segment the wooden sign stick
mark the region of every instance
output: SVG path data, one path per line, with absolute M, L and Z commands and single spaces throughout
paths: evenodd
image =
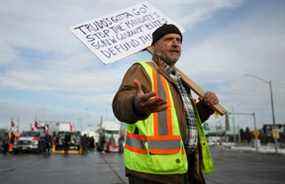
M 185 74 L 182 71 L 175 67 L 175 68 L 181 76 L 182 80 L 196 93 L 199 97 L 203 97 L 205 93 L 203 89 L 196 83 L 192 80 Z M 227 112 L 226 111 L 224 107 L 222 105 L 218 104 L 214 106 L 213 107 L 213 108 L 218 114 L 223 115 Z M 147 49 L 152 55 L 153 53 L 152 48 L 150 47 L 148 47 Z

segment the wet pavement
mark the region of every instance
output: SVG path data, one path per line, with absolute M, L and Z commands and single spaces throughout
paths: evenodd
M 108 154 L 101 154 L 97 152 L 90 152 L 86 155 L 70 155 L 66 156 L 62 155 L 52 155 L 48 156 L 44 155 L 30 154 L 8 155 L 6 156 L 0 155 L 0 184 L 18 184 L 22 183 L 37 184 L 66 184 L 123 184 L 127 183 L 127 179 L 124 175 L 124 168 L 122 159 L 122 155 L 114 153 Z M 266 154 L 251 152 L 224 150 L 216 148 L 213 151 L 213 156 L 215 161 L 216 169 L 214 173 L 208 176 L 206 176 L 207 184 L 280 184 L 285 182 L 285 155 Z
M 215 172 L 208 176 L 205 176 L 208 184 L 280 184 L 284 183 L 285 179 L 285 155 L 280 154 L 262 153 L 258 153 L 250 151 L 226 150 L 216 148 L 212 150 L 215 166 Z
M 100 154 L 96 152 L 91 152 L 86 155 L 54 155 L 46 156 L 34 154 L 28 154 L 0 156 L 0 184 L 19 184 L 23 183 L 36 184 L 76 184 L 80 183 L 81 184 L 119 184 L 124 183 L 119 174 L 115 172 L 115 169 L 121 171 L 121 175 L 124 173 L 121 156 L 118 154 L 108 154 L 106 159 L 106 154 Z

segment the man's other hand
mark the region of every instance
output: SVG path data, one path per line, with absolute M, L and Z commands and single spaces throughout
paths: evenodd
M 207 92 L 206 92 L 204 96 L 203 95 L 202 99 L 207 105 L 212 107 L 213 106 L 219 104 L 219 100 L 215 93 L 209 91 Z

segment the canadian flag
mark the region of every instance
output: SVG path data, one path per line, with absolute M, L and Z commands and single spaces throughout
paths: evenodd
M 11 127 L 15 127 L 15 124 L 13 120 L 11 120 L 10 125 Z
M 32 129 L 31 127 L 32 131 L 36 131 L 39 127 L 38 126 L 38 122 L 36 121 L 35 120 L 32 124 Z
M 47 135 L 49 134 L 49 125 L 47 123 L 44 128 L 46 136 Z
M 74 127 L 70 121 L 69 124 L 69 128 L 72 133 L 74 131 Z
M 10 125 L 10 132 L 16 132 L 17 130 L 15 123 L 13 120 L 11 120 Z

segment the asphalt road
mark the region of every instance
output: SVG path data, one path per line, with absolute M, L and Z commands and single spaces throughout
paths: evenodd
M 110 160 L 106 163 L 105 155 L 98 154 L 97 152 L 92 152 L 86 155 L 67 155 L 69 156 L 57 155 L 46 156 L 40 155 L 34 155 L 28 154 L 0 156 L 0 183 L 3 184 L 64 184 L 118 184 L 123 183 L 118 175 L 114 170 L 117 166 L 121 165 L 121 157 L 117 154 L 108 155 Z M 111 169 L 110 164 L 117 165 L 112 168 Z
M 251 152 L 223 150 L 216 148 L 212 150 L 213 156 L 215 163 L 215 172 L 208 176 L 205 176 L 208 184 L 280 184 L 285 183 L 285 155 L 268 154 L 262 153 Z
M 75 155 L 70 155 L 66 156 L 60 155 L 53 155 L 49 156 L 28 154 L 0 156 L 0 184 L 19 184 L 23 183 L 36 184 L 88 184 L 123 184 L 127 183 L 127 179 L 124 175 L 124 168 L 121 155 L 117 154 L 100 154 L 96 152 L 91 152 L 85 156 Z M 208 176 L 206 176 L 207 184 L 282 184 L 285 180 L 285 155 L 264 154 L 249 152 L 230 151 L 228 150 L 213 149 L 213 156 L 215 161 L 216 169 L 214 173 Z

